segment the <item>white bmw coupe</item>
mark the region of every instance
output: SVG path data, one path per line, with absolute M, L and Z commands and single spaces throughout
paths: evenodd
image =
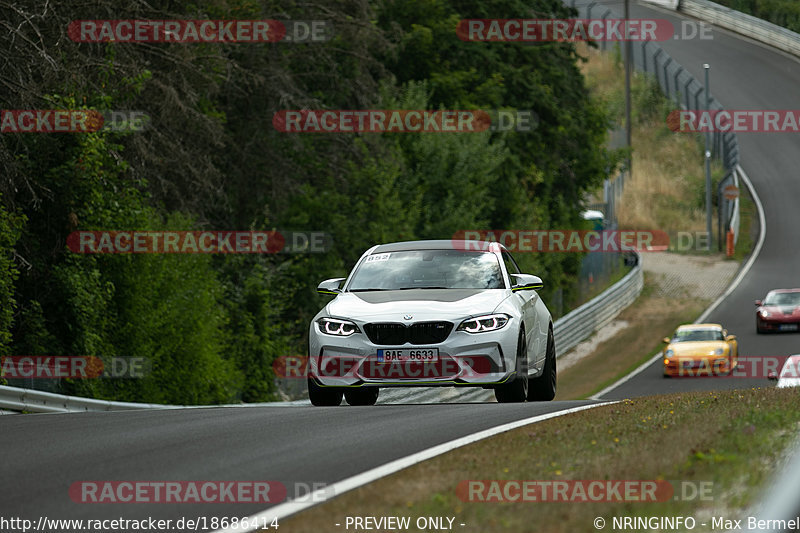
M 308 393 L 314 406 L 340 405 L 343 395 L 349 405 L 374 405 L 381 387 L 424 386 L 474 386 L 493 389 L 498 402 L 548 401 L 554 398 L 556 391 L 556 356 L 551 315 L 536 291 L 543 286 L 540 277 L 521 273 L 510 253 L 500 243 L 479 241 L 434 240 L 403 242 L 374 246 L 363 254 L 347 278 L 328 279 L 319 285 L 318 292 L 335 296 L 314 318 L 310 325 L 309 342 Z

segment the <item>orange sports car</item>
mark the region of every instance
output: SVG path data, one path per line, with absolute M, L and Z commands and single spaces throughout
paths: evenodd
M 712 376 L 730 373 L 737 365 L 738 357 L 738 343 L 735 335 L 731 335 L 719 324 L 708 324 L 688 324 L 679 326 L 671 338 L 664 338 L 666 345 L 663 351 L 664 376 Z

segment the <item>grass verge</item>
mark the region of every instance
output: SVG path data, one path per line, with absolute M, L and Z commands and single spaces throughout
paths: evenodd
M 409 531 L 419 531 L 413 525 L 418 517 L 452 517 L 458 531 L 535 531 L 545 533 L 594 531 L 593 520 L 602 516 L 610 530 L 614 517 L 691 516 L 697 521 L 695 531 L 711 531 L 711 517 L 739 518 L 759 495 L 757 488 L 766 484 L 796 434 L 800 416 L 796 407 L 800 390 L 767 388 L 742 391 L 687 393 L 643 398 L 601 407 L 530 425 L 453 451 L 350 492 L 280 523 L 288 532 L 343 531 L 346 516 L 399 516 L 412 518 Z M 590 502 L 577 500 L 568 502 L 492 502 L 466 501 L 456 487 L 468 480 L 667 480 L 678 498 L 659 501 Z

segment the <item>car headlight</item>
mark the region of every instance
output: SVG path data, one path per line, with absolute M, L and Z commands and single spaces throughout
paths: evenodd
M 330 318 L 320 318 L 317 322 L 321 332 L 330 335 L 345 337 L 360 332 L 358 326 L 353 322 L 345 320 Z
M 671 349 L 667 349 L 664 353 L 664 357 L 668 358 L 674 356 L 674 350 L 670 348 Z
M 458 326 L 457 331 L 465 331 L 469 333 L 478 333 L 498 330 L 504 327 L 508 322 L 510 318 L 508 315 L 502 314 L 494 314 L 490 315 L 485 315 L 465 320 Z
M 723 348 L 719 348 L 715 350 L 713 355 L 722 355 L 724 354 L 724 350 Z
M 770 313 L 769 312 L 765 310 L 761 310 L 760 313 L 763 318 L 769 317 L 770 315 Z

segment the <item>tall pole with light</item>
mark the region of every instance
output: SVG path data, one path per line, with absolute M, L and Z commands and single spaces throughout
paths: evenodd
M 706 227 L 708 239 L 708 250 L 710 251 L 712 247 L 712 215 L 711 192 L 711 174 L 710 167 L 711 153 L 710 149 L 711 139 L 711 131 L 708 127 L 705 137 L 705 155 L 706 199 Z M 710 67 L 707 63 L 703 65 L 705 73 L 705 85 L 706 109 L 710 117 L 710 102 L 709 73 Z

